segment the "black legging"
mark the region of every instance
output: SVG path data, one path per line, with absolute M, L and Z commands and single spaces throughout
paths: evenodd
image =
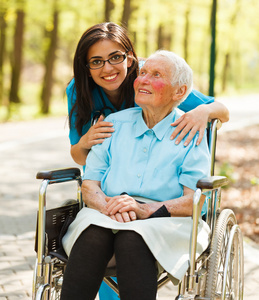
M 157 270 L 154 257 L 140 235 L 132 231 L 119 231 L 116 235 L 109 229 L 91 225 L 82 233 L 73 246 L 65 272 L 61 296 L 61 300 L 94 300 L 103 279 L 106 267 L 114 252 L 115 253 L 117 274 L 120 296 L 121 300 L 155 300 L 157 291 Z

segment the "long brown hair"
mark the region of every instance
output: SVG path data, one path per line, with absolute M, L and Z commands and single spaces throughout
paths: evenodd
M 91 114 L 93 107 L 93 100 L 91 94 L 92 90 L 96 87 L 96 84 L 90 76 L 89 70 L 87 67 L 87 55 L 90 47 L 97 42 L 101 40 L 106 39 L 113 41 L 121 45 L 125 50 L 125 52 L 132 51 L 133 55 L 133 60 L 132 64 L 128 69 L 127 75 L 121 86 L 121 93 L 119 101 L 120 105 L 124 100 L 127 108 L 133 106 L 134 100 L 134 94 L 133 83 L 137 76 L 138 72 L 138 60 L 133 45 L 128 36 L 127 32 L 123 27 L 111 22 L 101 23 L 93 26 L 84 32 L 79 42 L 75 53 L 73 66 L 75 83 L 73 93 L 76 92 L 76 101 L 71 110 L 69 117 L 69 123 L 71 128 L 72 113 L 76 113 L 76 121 L 75 126 L 79 135 L 81 135 L 83 126 L 85 124 L 91 119 Z

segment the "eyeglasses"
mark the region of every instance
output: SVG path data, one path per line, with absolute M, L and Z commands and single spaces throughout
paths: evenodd
M 120 64 L 121 63 L 125 60 L 127 56 L 127 52 L 124 54 L 116 54 L 111 57 L 110 58 L 106 60 L 98 59 L 94 59 L 89 62 L 86 66 L 91 69 L 97 69 L 102 68 L 105 64 L 105 62 L 109 62 L 112 65 Z

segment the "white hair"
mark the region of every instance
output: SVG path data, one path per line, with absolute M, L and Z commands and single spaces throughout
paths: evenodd
M 193 74 L 192 70 L 185 60 L 173 52 L 164 50 L 158 50 L 147 59 L 154 58 L 158 56 L 162 56 L 167 58 L 170 62 L 172 65 L 173 70 L 172 71 L 172 76 L 171 83 L 173 86 L 178 85 L 180 86 L 185 84 L 187 86 L 187 90 L 185 94 L 181 100 L 180 100 L 179 104 L 187 98 L 191 91 L 193 86 Z

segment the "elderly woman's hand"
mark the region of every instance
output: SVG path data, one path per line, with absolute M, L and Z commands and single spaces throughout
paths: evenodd
M 124 223 L 136 220 L 137 219 L 136 215 L 134 211 L 128 211 L 130 212 L 117 213 L 113 215 L 110 215 L 110 218 L 114 220 L 119 222 Z
M 189 144 L 196 134 L 198 130 L 199 132 L 198 141 L 197 139 L 196 145 L 200 144 L 203 138 L 204 133 L 207 126 L 207 122 L 209 121 L 209 113 L 208 113 L 206 105 L 201 105 L 196 108 L 186 113 L 173 123 L 170 125 L 175 126 L 177 126 L 171 136 L 171 139 L 175 139 L 178 134 L 180 134 L 179 135 L 174 143 L 179 144 L 184 137 L 189 133 L 189 135 L 186 140 L 184 144 L 185 147 Z
M 107 204 L 106 208 L 108 213 L 112 218 L 117 220 L 118 221 L 125 220 L 125 218 L 129 217 L 131 222 L 137 219 L 145 219 L 149 217 L 150 213 L 149 208 L 148 210 L 148 205 L 139 203 L 133 198 L 126 194 L 123 194 L 125 195 L 121 195 L 112 197 L 106 197 L 105 199 L 107 203 Z M 125 214 L 126 212 L 128 215 L 127 217 Z

